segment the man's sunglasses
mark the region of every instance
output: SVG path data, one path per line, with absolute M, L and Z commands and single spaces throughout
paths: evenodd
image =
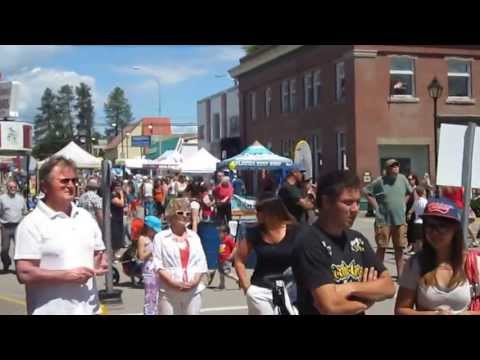
M 78 179 L 79 178 L 62 178 L 64 179 L 59 179 L 59 182 L 63 185 L 68 185 L 71 181 L 74 186 L 77 183 Z

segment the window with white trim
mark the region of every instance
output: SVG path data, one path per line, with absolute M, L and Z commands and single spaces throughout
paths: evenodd
M 322 71 L 318 70 L 314 72 L 313 77 L 313 106 L 318 106 L 320 103 L 321 89 L 322 85 L 321 80 L 321 72 Z
M 265 91 L 265 113 L 266 117 L 269 117 L 271 113 L 271 99 L 272 101 L 271 94 L 271 88 L 269 87 L 267 87 Z
M 345 133 L 341 131 L 337 131 L 337 169 L 340 170 L 348 170 L 347 161 L 346 140 Z
M 290 111 L 294 112 L 296 109 L 296 79 L 291 79 L 289 83 L 290 87 Z
M 282 80 L 281 91 L 281 108 L 283 113 L 289 112 L 290 107 L 289 106 L 289 82 L 288 80 L 284 80 L 283 82 Z
M 404 95 L 409 96 L 415 96 L 414 75 L 414 59 L 407 57 L 391 57 L 390 68 L 390 96 L 400 96 Z
M 230 129 L 229 136 L 231 137 L 235 136 L 239 136 L 239 120 L 238 116 L 231 116 L 229 120 L 230 124 Z
M 471 97 L 471 62 L 466 60 L 459 60 L 453 59 L 448 61 L 448 97 Z
M 313 90 L 312 77 L 313 77 L 311 72 L 305 74 L 304 79 L 304 84 L 305 104 L 305 109 L 307 109 L 313 106 Z
M 337 102 L 341 102 L 345 100 L 346 95 L 345 82 L 345 69 L 344 62 L 340 62 L 336 64 L 336 100 Z
M 250 113 L 252 121 L 256 119 L 256 96 L 255 92 L 250 92 L 250 109 L 251 113 Z

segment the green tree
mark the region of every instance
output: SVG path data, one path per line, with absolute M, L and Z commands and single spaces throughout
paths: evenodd
M 243 45 L 242 48 L 246 51 L 247 55 L 248 55 L 254 52 L 260 48 L 262 46 L 260 45 Z
M 127 98 L 126 98 L 124 90 L 119 87 L 115 87 L 108 97 L 106 104 L 104 105 L 104 109 L 108 123 L 108 125 L 105 130 L 106 136 L 110 136 L 118 134 L 126 125 L 133 121 L 133 117 L 130 105 Z M 115 123 L 116 127 L 112 125 Z
M 74 135 L 75 123 L 74 117 L 72 113 L 73 108 L 73 104 L 75 99 L 72 86 L 68 85 L 64 85 L 59 89 L 57 96 L 57 106 L 60 120 L 63 124 L 64 128 L 64 137 L 72 140 Z
M 76 101 L 74 105 L 74 108 L 77 112 L 78 123 L 77 128 L 77 134 L 81 134 L 85 130 L 87 150 L 91 152 L 91 137 L 93 129 L 94 123 L 94 108 L 92 100 L 91 88 L 85 83 L 80 83 L 80 85 L 75 88 L 76 97 Z
M 41 104 L 38 109 L 39 113 L 34 117 L 34 136 L 36 144 L 33 149 L 33 155 L 41 159 L 49 156 L 60 149 L 68 143 L 68 139 L 65 138 L 65 129 L 58 111 L 57 98 L 50 88 L 46 88 L 41 99 Z

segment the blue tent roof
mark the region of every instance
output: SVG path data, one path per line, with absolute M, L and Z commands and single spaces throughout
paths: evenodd
M 248 146 L 244 151 L 237 155 L 228 159 L 222 161 L 218 166 L 220 168 L 227 167 L 230 162 L 234 161 L 238 170 L 257 170 L 262 169 L 269 170 L 273 170 L 285 168 L 289 168 L 293 166 L 293 160 L 275 154 L 261 144 L 256 140 L 252 145 Z

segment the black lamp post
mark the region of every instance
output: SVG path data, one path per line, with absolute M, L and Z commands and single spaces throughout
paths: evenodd
M 437 107 L 437 101 L 441 96 L 443 91 L 443 87 L 435 76 L 428 86 L 428 91 L 430 96 L 434 102 L 434 139 L 435 161 L 435 167 L 438 168 L 438 130 Z M 437 175 L 437 172 L 435 172 L 435 179 Z

